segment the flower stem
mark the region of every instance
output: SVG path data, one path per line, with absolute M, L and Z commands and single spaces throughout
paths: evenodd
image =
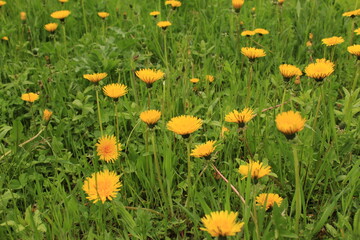
M 103 130 L 102 126 L 101 113 L 99 99 L 99 93 L 98 95 L 99 88 L 95 86 L 96 95 L 97 105 L 98 119 L 100 128 L 101 136 L 103 136 Z
M 117 103 L 118 102 L 114 101 L 114 107 L 115 117 L 115 121 L 116 137 L 116 141 L 119 141 L 119 131 L 118 116 L 117 107 Z
M 253 65 L 251 62 L 250 64 L 249 77 L 247 83 L 247 95 L 246 99 L 245 106 L 248 106 L 249 105 L 251 90 L 252 77 L 253 73 Z
M 68 59 L 68 52 L 67 48 L 66 33 L 65 22 L 63 22 L 62 25 L 63 35 L 63 39 L 65 51 L 66 59 Z
M 87 33 L 88 31 L 88 27 L 86 17 L 84 4 L 84 0 L 81 0 L 81 4 L 82 10 L 83 20 L 85 28 L 85 32 Z
M 312 138 L 314 142 L 314 138 L 316 130 L 315 128 L 317 123 L 317 120 L 320 109 L 321 103 L 324 96 L 323 84 L 322 86 L 321 84 L 320 91 L 318 101 L 315 114 L 313 126 L 312 127 L 314 131 L 313 130 Z
M 189 202 L 191 198 L 191 190 L 192 192 L 191 185 L 191 178 L 192 172 L 191 155 L 190 157 L 191 151 L 191 135 L 188 140 L 186 146 L 187 144 L 187 166 L 188 170 L 187 177 L 187 198 L 185 203 L 185 207 L 187 207 Z
M 294 164 L 295 184 L 295 197 L 294 195 L 295 203 L 295 207 L 296 205 L 295 212 L 295 230 L 296 234 L 299 234 L 299 223 L 301 211 L 301 187 L 299 171 L 299 162 L 296 144 L 293 144 L 292 146 L 293 152 Z

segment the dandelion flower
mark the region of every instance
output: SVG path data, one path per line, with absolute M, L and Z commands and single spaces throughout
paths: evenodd
M 269 31 L 265 29 L 261 28 L 258 28 L 254 30 L 254 32 L 260 35 L 260 36 L 269 34 Z
M 62 21 L 64 21 L 64 19 L 68 17 L 71 13 L 69 10 L 60 10 L 62 11 L 57 11 L 53 12 L 50 16 L 53 18 L 58 19 Z
M 5 41 L 9 41 L 9 38 L 6 36 L 2 37 L 1 39 Z
M 199 78 L 192 78 L 191 77 L 190 82 L 194 83 L 198 83 L 200 81 Z
M 31 93 L 28 93 L 22 94 L 21 99 L 28 102 L 33 102 L 39 99 L 39 95 L 35 93 L 29 92 Z
M 354 18 L 355 16 L 359 16 L 360 14 L 360 9 L 355 10 L 346 12 L 343 13 L 342 16 Z
M 355 35 L 360 35 L 360 28 L 358 28 L 353 31 L 357 34 Z
M 107 77 L 108 74 L 106 73 L 96 73 L 92 74 L 84 74 L 83 77 L 91 82 L 96 83 L 100 81 L 106 77 Z
M 239 127 L 239 128 L 243 128 L 247 122 L 251 120 L 255 115 L 253 114 L 253 110 L 249 108 L 245 108 L 242 112 L 238 112 L 237 110 L 234 110 L 226 115 L 225 117 L 225 121 L 228 122 L 238 123 Z
M 27 17 L 27 16 L 26 12 L 22 11 L 21 13 L 20 11 L 20 18 L 22 21 L 26 21 Z
M 322 39 L 322 43 L 326 45 L 327 46 L 332 46 L 340 44 L 344 42 L 344 39 L 341 37 L 333 36 L 335 37 L 326 38 Z
M 255 35 L 257 33 L 254 31 L 246 30 L 242 32 L 241 35 L 241 36 L 245 36 L 248 37 Z
M 207 141 L 206 143 L 198 145 L 195 146 L 195 149 L 193 149 L 190 155 L 198 158 L 205 157 L 205 158 L 209 158 L 212 153 L 215 149 L 214 144 L 217 142 L 215 141 Z
M 307 47 L 311 47 L 312 46 L 312 42 L 311 41 L 307 41 L 306 44 Z
M 103 87 L 103 90 L 104 94 L 116 100 L 120 97 L 125 95 L 128 91 L 126 86 L 122 84 L 117 83 L 115 84 L 109 84 Z
M 154 18 L 158 18 L 156 17 L 161 14 L 160 13 L 159 11 L 152 11 L 151 13 L 150 11 L 150 16 L 153 16 Z
M 269 212 L 271 211 L 275 203 L 279 206 L 280 206 L 283 200 L 278 194 L 268 193 L 261 193 L 263 194 L 259 194 L 256 198 L 256 205 L 263 207 Z
M 96 143 L 97 151 L 97 155 L 99 156 L 100 160 L 103 160 L 107 162 L 114 162 L 119 157 L 119 153 L 121 150 L 121 144 L 117 143 L 115 136 L 102 136 L 98 141 L 98 143 Z
M 55 32 L 58 26 L 58 24 L 56 23 L 49 23 L 50 24 L 46 24 L 44 27 L 45 30 L 52 33 Z
M 179 1 L 173 0 L 169 1 L 165 1 L 165 5 L 171 5 L 171 6 L 174 10 L 182 5 L 183 4 Z
M 8 3 L 5 1 L 0 1 L 0 8 L 5 5 Z
M 70 0 L 58 0 L 59 2 L 64 3 L 68 2 Z
M 253 161 L 251 160 L 245 165 L 241 165 L 238 170 L 238 171 L 242 176 L 243 174 L 243 179 L 250 175 L 252 179 L 256 180 L 270 174 L 271 172 L 271 167 L 266 165 L 262 165 L 264 164 L 257 161 Z
M 229 132 L 229 129 L 227 127 L 223 126 L 222 127 L 220 135 L 220 138 L 223 138 L 227 135 L 225 134 Z
M 43 112 L 43 118 L 45 121 L 49 121 L 53 113 L 53 112 L 47 109 L 46 108 Z
M 105 170 L 100 172 L 94 173 L 89 177 L 87 177 L 82 188 L 88 195 L 87 199 L 95 203 L 99 201 L 103 203 L 108 199 L 110 201 L 116 197 L 118 192 L 119 192 L 122 185 L 120 178 L 114 171 Z
M 156 124 L 160 118 L 161 116 L 161 112 L 157 110 L 149 110 L 142 112 L 140 115 L 140 119 L 147 124 L 149 128 L 153 128 Z
M 285 0 L 278 0 L 278 4 L 281 5 L 283 4 Z
M 202 120 L 196 117 L 191 116 L 187 115 L 183 115 L 181 116 L 175 117 L 170 120 L 167 124 L 167 129 L 174 132 L 175 133 L 181 135 L 185 138 L 189 137 L 189 135 L 199 129 L 202 125 Z
M 248 57 L 250 61 L 254 61 L 257 58 L 266 56 L 266 54 L 264 50 L 263 49 L 259 49 L 250 47 L 245 47 L 241 48 L 241 53 L 247 57 Z
M 319 82 L 323 80 L 326 77 L 330 76 L 334 71 L 334 65 L 331 61 L 324 59 L 318 59 L 317 58 L 316 63 L 312 63 L 308 65 L 305 69 L 305 72 L 308 77 L 313 78 L 317 81 Z
M 358 44 L 356 45 L 354 45 L 347 47 L 348 52 L 353 55 L 357 56 L 357 59 L 360 60 L 360 45 Z
M 206 231 L 213 237 L 218 237 L 235 236 L 235 234 L 241 231 L 243 227 L 244 223 L 242 222 L 236 222 L 236 219 L 238 214 L 237 212 L 221 211 L 216 211 L 206 215 L 201 220 L 204 225 L 205 228 L 200 228 L 200 230 L 205 231 Z
M 205 79 L 211 83 L 214 81 L 214 76 L 210 75 L 206 75 Z
M 239 13 L 244 3 L 244 0 L 232 0 L 232 5 L 236 13 Z
M 279 66 L 279 68 L 280 72 L 284 78 L 285 81 L 289 81 L 292 77 L 296 76 L 300 76 L 302 75 L 302 71 L 300 69 L 293 65 L 287 64 L 283 64 Z
M 164 74 L 165 73 L 160 70 L 143 69 L 135 72 L 136 76 L 144 82 L 145 82 L 148 88 L 151 88 L 153 83 L 158 80 L 162 78 L 163 78 Z
M 107 12 L 98 12 L 98 16 L 103 19 L 107 18 L 110 14 Z
M 166 28 L 172 25 L 171 22 L 167 21 L 161 21 L 157 23 L 157 26 L 163 29 L 164 30 L 166 30 Z
M 286 138 L 290 140 L 294 138 L 296 133 L 300 131 L 304 128 L 306 120 L 301 116 L 299 112 L 289 111 L 287 112 L 283 112 L 277 115 L 275 120 L 277 129 L 281 132 L 286 136 Z

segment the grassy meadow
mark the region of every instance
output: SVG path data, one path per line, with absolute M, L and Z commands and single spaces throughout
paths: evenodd
M 174 8 L 162 1 L 123 0 L 119 1 L 72 0 L 62 3 L 57 0 L 8 0 L 0 9 L 0 239 L 294 239 L 360 239 L 360 112 L 360 60 L 348 51 L 349 46 L 360 43 L 360 33 L 353 32 L 360 27 L 360 16 L 348 17 L 342 14 L 360 8 L 360 0 L 286 0 L 281 4 L 276 0 L 246 0 L 238 13 L 234 10 L 231 0 L 183 0 L 180 7 Z M 230 230 L 234 236 L 223 234 L 216 236 L 204 230 L 204 217 L 215 211 L 237 212 L 236 223 L 244 223 L 240 231 Z M 121 183 L 111 197 L 100 199 L 102 193 L 95 191 L 91 200 L 84 184 L 96 173 L 106 170 L 116 173 Z M 279 113 L 297 111 L 306 122 L 294 132 L 295 137 L 291 141 L 278 129 L 275 120 Z M 168 130 L 170 119 L 184 115 L 200 118 L 202 125 L 187 135 Z M 324 58 L 334 63 L 334 71 L 326 77 L 316 80 L 305 71 L 308 65 Z M 103 161 L 99 152 L 100 138 L 112 135 L 120 145 L 113 161 Z M 239 174 L 239 168 L 253 160 L 271 167 L 271 171 L 260 178 L 252 177 L 251 169 L 246 175 Z M 135 74 L 142 69 L 161 70 L 165 75 L 150 87 Z M 234 109 L 240 112 L 249 107 L 253 112 L 250 119 L 240 124 L 224 120 Z M 152 129 L 138 117 L 148 109 L 162 111 L 160 119 Z M 255 200 L 262 193 L 277 193 L 283 200 L 269 208 Z M 127 86 L 127 91 L 115 98 L 104 94 L 103 87 L 114 82 Z M 303 74 L 285 79 L 279 70 L 280 64 L 291 64 L 300 68 Z M 216 140 L 207 157 L 196 157 L 192 154 L 197 145 Z M 245 47 L 264 49 L 266 56 L 250 59 L 240 52 Z M 329 47 L 321 41 L 334 36 L 342 37 L 345 42 Z M 83 75 L 106 72 L 106 77 L 97 82 L 88 81 Z M 52 18 L 49 14 L 60 10 L 68 10 L 72 13 L 63 20 Z M 243 30 L 266 29 L 269 33 L 242 37 Z M 22 94 L 38 93 L 39 99 L 23 100 Z M 58 23 L 57 29 L 50 33 L 43 27 L 49 23 Z M 174 129 L 188 128 L 192 122 L 178 122 Z M 164 29 L 156 25 L 160 21 L 170 21 L 171 25 Z M 224 227 L 233 226 L 224 220 L 217 224 Z M 98 12 L 110 13 L 103 20 Z M 161 12 L 157 17 L 149 15 L 153 11 Z M 53 113 L 44 116 L 45 108 Z M 222 231 L 220 226 L 213 231 Z

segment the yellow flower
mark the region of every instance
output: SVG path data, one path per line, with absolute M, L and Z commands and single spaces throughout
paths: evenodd
M 312 40 L 313 38 L 313 33 L 309 33 L 309 39 Z
M 48 24 L 47 24 L 44 26 L 45 30 L 52 33 L 53 32 L 57 29 L 58 25 L 57 23 L 50 23 Z
M 68 2 L 70 0 L 58 0 L 59 2 L 64 3 Z
M 198 158 L 205 157 L 205 158 L 210 157 L 211 153 L 215 150 L 214 143 L 215 145 L 216 141 L 207 141 L 206 143 L 198 145 L 195 146 L 195 149 L 193 149 L 190 155 Z
M 98 16 L 103 19 L 107 18 L 110 14 L 106 12 L 98 12 Z
M 117 143 L 115 136 L 104 136 L 100 138 L 96 144 L 97 150 L 97 154 L 100 158 L 100 160 L 103 160 L 107 162 L 114 162 L 119 157 L 119 153 L 121 150 L 121 144 Z
M 5 1 L 0 1 L 0 7 L 2 7 L 2 6 L 7 4 L 7 2 Z
M 330 76 L 334 71 L 334 65 L 331 61 L 324 59 L 318 59 L 317 58 L 316 63 L 312 63 L 308 65 L 305 69 L 305 72 L 308 77 L 313 78 L 317 81 L 321 81 L 326 77 Z
M 140 115 L 140 119 L 148 125 L 148 127 L 153 128 L 156 124 L 160 118 L 161 116 L 161 112 L 157 110 L 149 110 L 142 112 Z
M 43 118 L 45 121 L 49 121 L 53 113 L 53 112 L 47 109 L 46 108 L 43 112 Z
M 295 76 L 300 76 L 302 75 L 302 71 L 300 69 L 293 65 L 287 64 L 283 64 L 279 66 L 279 68 L 280 72 L 284 78 L 285 81 L 289 81 L 290 79 L 291 78 Z
M 248 164 L 244 165 L 241 165 L 238 170 L 239 173 L 244 176 L 243 179 L 247 177 L 249 175 L 254 179 L 256 180 L 270 174 L 271 172 L 271 166 L 263 165 L 264 164 L 257 161 L 256 162 L 251 160 L 250 160 Z
M 279 206 L 280 206 L 283 200 L 278 194 L 268 193 L 261 193 L 263 194 L 259 194 L 256 198 L 256 205 L 260 206 L 265 208 L 267 212 L 271 211 L 275 203 Z
M 95 203 L 99 201 L 103 203 L 108 199 L 110 201 L 116 197 L 118 192 L 122 186 L 120 179 L 120 175 L 119 177 L 114 171 L 105 170 L 100 172 L 94 173 L 89 177 L 87 177 L 82 188 L 88 195 L 87 199 Z
M 300 131 L 304 128 L 306 120 L 301 116 L 299 112 L 289 111 L 287 112 L 283 112 L 277 115 L 276 118 L 276 126 L 279 131 L 283 133 L 286 137 L 286 138 L 290 140 L 294 138 L 296 133 Z
M 261 28 L 258 28 L 254 30 L 254 32 L 260 35 L 260 36 L 269 34 L 269 31 L 265 29 Z
M 172 8 L 175 9 L 181 6 L 183 4 L 179 1 L 173 0 L 169 1 L 165 1 L 165 5 L 171 5 Z
M 206 77 L 205 77 L 207 81 L 209 81 L 211 84 L 214 80 L 214 76 L 210 75 L 206 75 Z
M 65 21 L 63 20 L 67 17 L 72 13 L 68 10 L 60 10 L 62 11 L 57 11 L 53 12 L 50 16 L 53 18 L 58 19 L 62 21 Z
M 2 37 L 1 39 L 5 41 L 9 41 L 9 38 L 6 36 Z
M 236 222 L 236 219 L 238 214 L 237 212 L 221 211 L 216 211 L 206 215 L 201 220 L 204 225 L 205 228 L 200 228 L 200 230 L 205 231 L 207 231 L 212 237 L 225 236 L 235 236 L 236 233 L 241 231 L 243 227 L 244 223 L 242 222 Z
M 251 120 L 255 115 L 253 114 L 253 110 L 249 108 L 246 108 L 241 112 L 236 111 L 238 110 L 234 110 L 226 115 L 225 117 L 225 121 L 228 122 L 238 123 L 239 127 L 239 128 L 243 128 L 247 122 Z
M 344 42 L 344 39 L 341 37 L 333 36 L 335 37 L 326 38 L 322 39 L 322 43 L 326 45 L 327 46 L 332 46 L 340 44 Z
M 170 120 L 167 124 L 167 129 L 176 133 L 183 136 L 185 138 L 189 137 L 189 135 L 199 129 L 202 125 L 202 120 L 196 117 L 191 116 L 187 115 L 183 115 L 181 116 L 175 117 Z
M 103 87 L 104 94 L 110 97 L 115 99 L 116 100 L 120 97 L 125 95 L 128 91 L 126 86 L 125 85 L 116 83 L 117 84 L 109 84 Z
M 248 37 L 255 35 L 257 33 L 254 31 L 246 30 L 242 32 L 241 35 L 241 36 L 245 36 Z
M 285 0 L 278 0 L 278 4 L 281 5 L 283 4 Z
M 191 77 L 190 82 L 195 83 L 196 83 L 200 81 L 199 78 L 192 78 Z
M 238 13 L 242 7 L 244 3 L 244 0 L 232 0 L 232 5 L 236 13 Z
M 92 74 L 84 74 L 83 77 L 91 82 L 96 83 L 100 81 L 106 77 L 107 77 L 108 74 L 106 73 L 96 73 Z
M 353 17 L 358 16 L 360 15 L 360 9 L 355 10 L 346 12 L 343 13 L 342 16 L 349 17 L 355 18 Z
M 157 26 L 163 29 L 164 30 L 166 30 L 167 27 L 172 25 L 171 22 L 167 21 L 161 21 L 157 23 Z
M 229 132 L 229 129 L 227 127 L 223 126 L 221 130 L 220 137 L 220 138 L 224 138 L 225 137 L 227 132 Z
M 248 57 L 251 62 L 257 58 L 266 56 L 266 54 L 264 50 L 263 49 L 259 49 L 250 47 L 244 47 L 242 48 L 241 49 L 241 53 L 247 57 Z
M 307 41 L 306 44 L 307 47 L 311 47 L 312 46 L 312 42 L 311 41 Z
M 355 35 L 360 35 L 360 28 L 358 28 L 353 31 L 357 34 Z
M 348 52 L 353 55 L 357 56 L 358 60 L 360 60 L 360 45 L 358 44 L 356 45 L 354 45 L 347 47 Z
M 135 72 L 136 76 L 144 82 L 146 83 L 148 88 L 151 88 L 153 83 L 158 80 L 162 78 L 163 78 L 164 74 L 165 73 L 160 70 L 143 69 Z
M 159 14 L 160 16 L 160 12 L 158 11 L 153 11 L 149 13 L 151 14 L 150 15 L 154 17 L 155 19 Z
M 39 95 L 35 93 L 29 92 L 31 93 L 28 93 L 22 94 L 21 99 L 28 102 L 33 102 L 39 99 Z
M 22 11 L 21 13 L 20 11 L 20 18 L 22 21 L 26 21 L 27 17 L 26 12 Z

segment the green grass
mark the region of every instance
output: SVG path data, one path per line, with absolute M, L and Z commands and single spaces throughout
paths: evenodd
M 360 27 L 359 17 L 353 19 L 342 17 L 342 12 L 359 9 L 360 1 L 286 1 L 281 9 L 267 0 L 247 0 L 238 16 L 234 13 L 230 0 L 209 1 L 203 0 L 183 1 L 181 7 L 174 11 L 164 5 L 163 1 L 117 1 L 71 0 L 63 5 L 56 1 L 26 1 L 14 0 L 0 8 L 0 37 L 7 36 L 9 41 L 0 40 L 0 112 L 0 235 L 5 239 L 210 239 L 210 235 L 200 230 L 202 217 L 212 211 L 229 210 L 239 212 L 238 221 L 245 222 L 244 229 L 233 239 L 360 239 L 359 187 L 360 183 L 360 120 L 359 116 L 360 106 L 359 88 L 360 62 L 345 50 L 351 43 L 360 44 L 360 37 L 355 35 L 351 41 L 352 25 L 356 28 Z M 121 157 L 113 164 L 100 161 L 96 153 L 95 144 L 101 135 L 97 113 L 96 94 L 92 83 L 83 78 L 83 73 L 106 72 L 109 76 L 98 83 L 102 87 L 110 82 L 128 85 L 129 93 L 119 99 L 117 109 L 119 113 L 119 140 L 123 147 Z M 123 186 L 114 200 L 95 204 L 86 199 L 82 186 L 86 177 L 106 167 L 120 175 Z M 305 76 L 301 76 L 301 84 L 285 84 L 277 66 L 283 63 L 294 64 L 303 70 L 314 58 L 331 58 L 336 65 L 334 73 L 320 84 Z M 135 76 L 134 71 L 145 68 L 160 69 L 166 73 L 165 79 L 154 83 L 151 93 L 150 109 L 162 110 L 162 118 L 151 132 L 139 118 L 139 114 L 147 109 L 149 88 Z M 289 110 L 299 111 L 307 121 L 305 127 L 291 143 L 276 129 L 275 118 L 278 113 Z M 173 117 L 184 114 L 196 116 L 203 120 L 203 126 L 187 140 L 166 129 L 166 123 Z M 269 163 L 273 173 L 255 183 L 248 179 L 243 180 L 236 169 L 251 158 Z M 191 157 L 191 186 L 188 180 L 188 148 L 208 140 L 218 140 L 218 145 L 211 161 Z M 234 109 L 241 110 L 245 107 L 252 107 L 258 115 L 247 124 L 245 132 L 239 133 L 236 125 L 224 121 L 224 116 Z M 100 92 L 101 117 L 104 134 L 116 135 L 113 101 Z M 263 48 L 267 55 L 253 62 L 252 80 L 249 103 L 246 106 L 247 86 L 250 75 L 250 63 L 239 51 L 244 46 Z M 254 205 L 256 195 L 268 192 L 278 193 L 284 200 L 280 207 L 275 207 L 271 213 Z M 51 12 L 67 8 L 71 14 L 51 38 L 43 26 L 50 22 L 59 22 L 49 16 Z M 296 225 L 295 182 L 293 144 L 297 149 L 301 190 L 299 201 L 303 207 Z M 265 28 L 271 32 L 268 36 L 247 38 L 238 35 L 243 29 Z M 321 43 L 321 39 L 341 35 L 346 41 L 330 50 Z M 23 102 L 20 97 L 25 92 L 38 92 L 40 99 L 32 104 Z M 212 163 L 240 193 L 245 203 L 237 196 L 228 183 L 215 177 Z M 52 109 L 53 115 L 47 127 L 41 117 L 44 108 Z M 159 163 L 166 200 L 159 186 L 154 153 Z M 168 20 L 173 23 L 165 32 L 156 26 L 158 20 Z M 100 11 L 108 11 L 110 15 L 104 22 L 96 15 Z M 311 51 L 305 46 L 310 32 L 314 35 Z M 27 13 L 27 23 L 22 23 L 19 16 L 20 10 Z M 162 12 L 156 20 L 148 14 L 156 9 Z M 224 138 L 220 137 L 222 125 L 230 129 Z M 205 80 L 205 75 L 212 75 L 216 78 L 212 84 Z M 200 78 L 200 82 L 194 85 L 188 80 L 194 77 Z M 286 87 L 284 106 L 272 108 L 281 102 Z M 255 15 L 251 14 L 251 7 L 256 7 Z

